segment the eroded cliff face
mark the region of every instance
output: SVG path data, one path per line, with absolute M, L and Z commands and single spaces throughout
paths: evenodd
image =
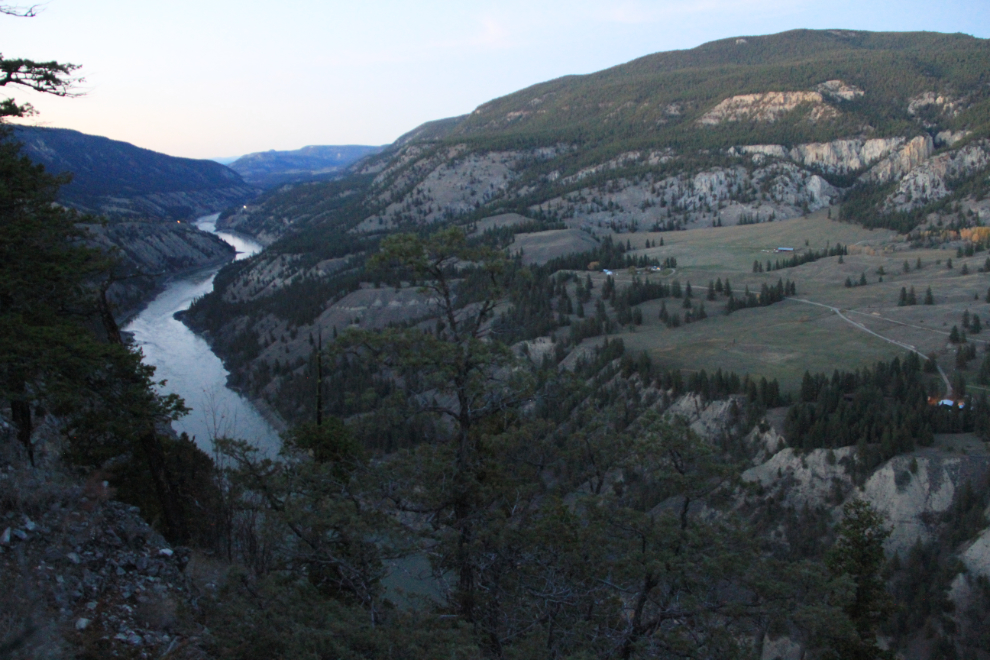
M 790 513 L 760 518 L 768 528 L 769 541 L 787 549 L 792 540 L 787 524 L 808 524 L 802 534 L 824 532 L 809 519 L 822 520 L 828 528 L 842 519 L 844 505 L 854 499 L 865 500 L 882 514 L 891 533 L 884 547 L 896 575 L 912 561 L 934 562 L 932 566 L 915 567 L 910 575 L 927 582 L 911 585 L 933 603 L 945 603 L 938 609 L 942 625 L 971 641 L 980 637 L 980 622 L 986 611 L 986 591 L 980 581 L 990 578 L 990 527 L 959 534 L 963 522 L 960 504 L 983 489 L 990 474 L 990 453 L 987 444 L 968 434 L 936 435 L 934 445 L 893 457 L 864 474 L 856 447 L 800 451 L 787 446 L 787 439 L 766 420 L 753 429 L 743 440 L 753 463 L 740 477 L 744 485 L 735 492 L 740 511 L 750 511 L 758 517 L 769 509 Z M 701 437 L 717 444 L 726 426 L 724 401 L 707 402 L 689 394 L 668 407 L 668 413 L 683 415 Z M 783 631 L 764 637 L 761 658 L 804 658 L 806 640 Z M 931 658 L 933 634 L 919 629 L 898 632 L 902 658 Z M 825 551 L 830 543 L 827 532 L 817 541 Z M 894 642 L 889 638 L 880 637 L 881 645 Z M 789 514 L 796 523 L 782 522 Z M 934 577 L 944 569 L 948 574 Z
M 933 139 L 928 135 L 922 135 L 909 140 L 862 176 L 860 180 L 864 183 L 870 183 L 883 184 L 898 179 L 920 165 L 931 156 L 934 150 Z
M 750 145 L 738 147 L 738 152 L 745 154 L 760 154 L 771 157 L 791 160 L 804 167 L 816 168 L 824 172 L 835 174 L 844 174 L 865 169 L 889 154 L 905 142 L 904 138 L 864 139 L 841 140 L 825 143 L 811 143 L 798 145 L 790 149 L 780 145 Z
M 161 284 L 167 277 L 180 273 L 222 264 L 235 259 L 235 249 L 215 235 L 202 231 L 188 223 L 128 222 L 124 221 L 101 225 L 86 225 L 92 244 L 116 256 L 118 260 L 113 274 L 118 280 L 108 291 L 111 302 L 116 306 L 118 316 L 125 317 L 133 313 L 159 291 Z
M 410 143 L 360 171 L 375 178 L 367 190 L 346 189 L 332 193 L 337 199 L 352 195 L 362 196 L 364 208 L 375 209 L 349 229 L 356 234 L 373 234 L 475 217 L 485 209 L 526 200 L 527 215 L 548 217 L 592 233 L 650 229 L 665 230 L 787 219 L 840 203 L 847 193 L 858 188 L 898 184 L 876 213 L 883 214 L 916 209 L 950 194 L 957 180 L 990 168 L 990 148 L 983 142 L 967 142 L 967 131 L 943 131 L 934 136 L 929 134 L 870 138 L 859 136 L 827 142 L 737 145 L 718 152 L 659 149 L 627 151 L 575 170 L 567 164 L 581 153 L 580 146 L 566 144 L 522 150 L 476 152 L 466 143 L 449 146 Z M 298 210 L 298 202 L 283 206 L 249 205 L 220 221 L 224 227 L 248 233 L 268 243 L 311 221 L 325 221 L 320 213 Z M 825 96 L 818 92 L 807 92 L 813 96 L 783 96 L 771 105 L 786 108 Z M 764 107 L 756 101 L 766 95 L 747 95 L 738 108 Z M 838 99 L 857 97 L 836 82 Z M 734 115 L 719 111 L 720 122 Z
M 899 553 L 903 556 L 917 543 L 925 544 L 936 541 L 937 520 L 950 509 L 967 482 L 976 486 L 990 474 L 990 455 L 982 445 L 964 456 L 941 448 L 923 448 L 909 454 L 895 456 L 873 470 L 859 485 L 855 478 L 856 448 L 816 449 L 802 453 L 784 445 L 786 440 L 771 430 L 765 434 L 755 433 L 754 441 L 771 446 L 776 443 L 779 450 L 743 473 L 742 480 L 759 484 L 767 491 L 776 492 L 784 504 L 795 509 L 825 507 L 831 510 L 833 518 L 840 518 L 842 505 L 851 499 L 865 499 L 887 518 L 891 531 L 886 547 L 889 554 Z M 990 577 L 990 554 L 983 569 Z M 983 534 L 990 548 L 990 528 Z M 973 554 L 982 554 L 979 548 Z
M 774 122 L 803 105 L 809 108 L 807 119 L 815 121 L 836 117 L 839 113 L 835 108 L 825 103 L 823 96 L 820 92 L 802 91 L 782 92 L 773 91 L 757 94 L 737 95 L 724 100 L 706 113 L 698 121 L 699 125 L 716 126 L 725 122 L 755 121 L 760 122 Z
M 928 158 L 906 172 L 899 182 L 896 189 L 884 202 L 884 209 L 891 211 L 910 211 L 950 195 L 953 181 L 987 168 L 990 164 L 990 143 L 982 141 L 964 146 L 959 149 Z

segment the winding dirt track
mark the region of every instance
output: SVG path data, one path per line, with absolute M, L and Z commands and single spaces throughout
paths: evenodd
M 785 298 L 792 301 L 825 308 L 830 310 L 836 314 L 845 321 L 858 329 L 887 342 L 915 353 L 925 360 L 929 357 L 925 355 L 914 346 L 884 336 L 868 328 L 864 325 L 846 316 L 839 308 L 810 300 L 793 297 Z M 952 386 L 946 374 L 940 365 L 936 365 L 940 375 L 945 383 L 947 392 L 952 393 Z M 939 331 L 894 321 L 890 322 L 917 328 L 927 330 L 941 334 L 947 334 Z M 853 313 L 864 314 L 861 312 L 849 311 Z M 890 320 L 883 317 L 878 317 L 884 320 Z

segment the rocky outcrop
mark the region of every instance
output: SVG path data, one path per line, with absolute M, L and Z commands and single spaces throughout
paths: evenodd
M 831 173 L 841 174 L 867 168 L 889 154 L 904 142 L 904 138 L 887 138 L 889 139 L 851 140 L 842 140 L 825 143 L 814 143 L 799 145 L 790 150 L 789 155 L 792 160 L 806 167 L 812 167 Z
M 854 455 L 855 448 L 848 447 L 831 450 L 819 449 L 801 453 L 788 446 L 769 458 L 766 462 L 745 471 L 741 476 L 744 481 L 759 484 L 766 489 L 779 488 L 785 504 L 800 511 L 805 505 L 814 508 L 823 505 L 837 506 L 853 490 L 854 484 L 847 468 Z
M 922 111 L 929 108 L 933 108 L 937 112 L 942 113 L 951 117 L 957 115 L 961 110 L 964 104 L 961 99 L 932 91 L 928 91 L 910 99 L 907 108 L 907 113 L 913 116 L 917 115 Z
M 885 516 L 892 532 L 885 547 L 889 553 L 899 552 L 903 555 L 918 541 L 924 544 L 935 541 L 939 518 L 953 506 L 957 495 L 966 483 L 980 484 L 990 471 L 990 455 L 952 456 L 935 449 L 925 449 L 911 454 L 896 456 L 874 470 L 860 488 L 853 478 L 856 451 L 855 447 L 823 449 L 800 453 L 786 446 L 768 459 L 744 472 L 741 479 L 772 491 L 776 488 L 784 504 L 797 510 L 825 506 L 839 517 L 842 503 L 856 497 L 866 500 Z M 990 573 L 990 529 L 968 551 L 969 561 Z M 766 449 L 755 442 L 759 458 Z
M 950 195 L 952 180 L 965 177 L 990 166 L 990 144 L 984 141 L 976 144 L 970 144 L 954 151 L 947 152 L 931 158 L 908 172 L 901 178 L 895 191 L 885 200 L 884 209 L 888 211 L 909 211 Z
M 403 223 L 427 224 L 469 213 L 482 205 L 503 194 L 511 181 L 518 177 L 513 167 L 523 154 L 516 152 L 492 152 L 462 156 L 466 146 L 458 145 L 446 151 L 443 159 L 427 158 L 413 165 L 410 172 L 398 173 L 394 180 L 389 177 L 395 170 L 387 170 L 376 178 L 376 185 L 382 189 L 377 199 L 387 205 L 383 211 L 367 218 L 355 228 L 356 232 L 374 232 L 388 229 Z M 392 192 L 402 188 L 409 175 L 418 171 L 421 177 L 413 189 L 398 197 Z
M 934 540 L 933 523 L 953 505 L 957 494 L 967 481 L 973 484 L 979 483 L 990 468 L 990 456 L 970 456 L 966 457 L 948 456 L 935 450 L 923 450 L 914 454 L 894 457 L 875 470 L 863 486 L 862 496 L 886 516 L 892 531 L 887 543 L 888 552 L 906 553 L 917 540 L 924 544 Z
M 706 113 L 698 121 L 699 125 L 714 126 L 727 122 L 752 121 L 773 122 L 802 105 L 810 106 L 809 119 L 816 121 L 837 116 L 839 112 L 824 102 L 821 92 L 795 91 L 791 92 L 767 92 L 759 94 L 737 95 L 724 100 Z
M 973 133 L 968 130 L 956 131 L 946 130 L 944 131 L 939 131 L 934 138 L 934 143 L 936 147 L 953 146 Z
M 729 155 L 740 154 L 792 160 L 799 165 L 816 169 L 831 174 L 845 174 L 865 169 L 887 158 L 876 171 L 869 175 L 878 182 L 884 182 L 915 167 L 931 154 L 933 148 L 930 140 L 920 137 L 908 142 L 903 137 L 887 138 L 841 140 L 800 144 L 790 149 L 778 144 L 753 144 L 729 149 Z
M 926 134 L 911 139 L 881 161 L 859 178 L 861 182 L 869 184 L 883 184 L 895 180 L 909 172 L 930 157 L 935 149 L 932 137 Z
M 848 101 L 865 95 L 865 91 L 853 85 L 848 84 L 840 80 L 830 80 L 819 84 L 816 88 L 818 92 L 837 100 Z

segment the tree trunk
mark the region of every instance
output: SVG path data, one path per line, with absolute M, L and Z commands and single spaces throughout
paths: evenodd
M 33 447 L 31 440 L 33 429 L 30 405 L 29 401 L 21 399 L 11 401 L 11 414 L 13 423 L 17 426 L 17 437 L 27 451 L 31 466 L 34 467 L 35 463 Z
M 100 294 L 98 297 L 98 305 L 102 323 L 106 332 L 108 342 L 120 345 L 124 344 L 119 328 L 113 316 L 112 311 L 107 298 L 107 290 L 114 280 L 108 279 L 100 288 Z
M 469 429 L 471 425 L 469 406 L 465 391 L 465 385 L 461 382 L 456 382 L 460 409 L 458 435 L 457 468 L 455 478 L 456 498 L 454 508 L 455 519 L 454 523 L 459 532 L 457 555 L 458 585 L 458 608 L 462 617 L 467 621 L 474 621 L 475 578 L 470 549 L 473 539 L 473 526 L 471 521 L 472 507 L 470 500 L 470 474 L 471 458 Z
M 167 536 L 172 543 L 185 544 L 188 540 L 188 533 L 186 529 L 178 494 L 173 486 L 166 466 L 164 450 L 154 429 L 150 428 L 147 432 L 142 434 L 139 439 L 140 443 L 145 454 L 165 521 Z

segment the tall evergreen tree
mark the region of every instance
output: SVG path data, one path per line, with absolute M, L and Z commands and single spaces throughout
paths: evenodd
M 886 562 L 883 545 L 890 533 L 881 515 L 868 503 L 857 498 L 843 506 L 843 518 L 836 529 L 837 537 L 835 544 L 826 557 L 826 564 L 834 576 L 851 578 L 855 589 L 843 609 L 853 625 L 855 634 L 839 639 L 832 655 L 838 658 L 872 659 L 893 658 L 893 653 L 879 648 L 876 637 L 880 626 L 893 611 L 893 602 L 886 589 L 883 573 Z

